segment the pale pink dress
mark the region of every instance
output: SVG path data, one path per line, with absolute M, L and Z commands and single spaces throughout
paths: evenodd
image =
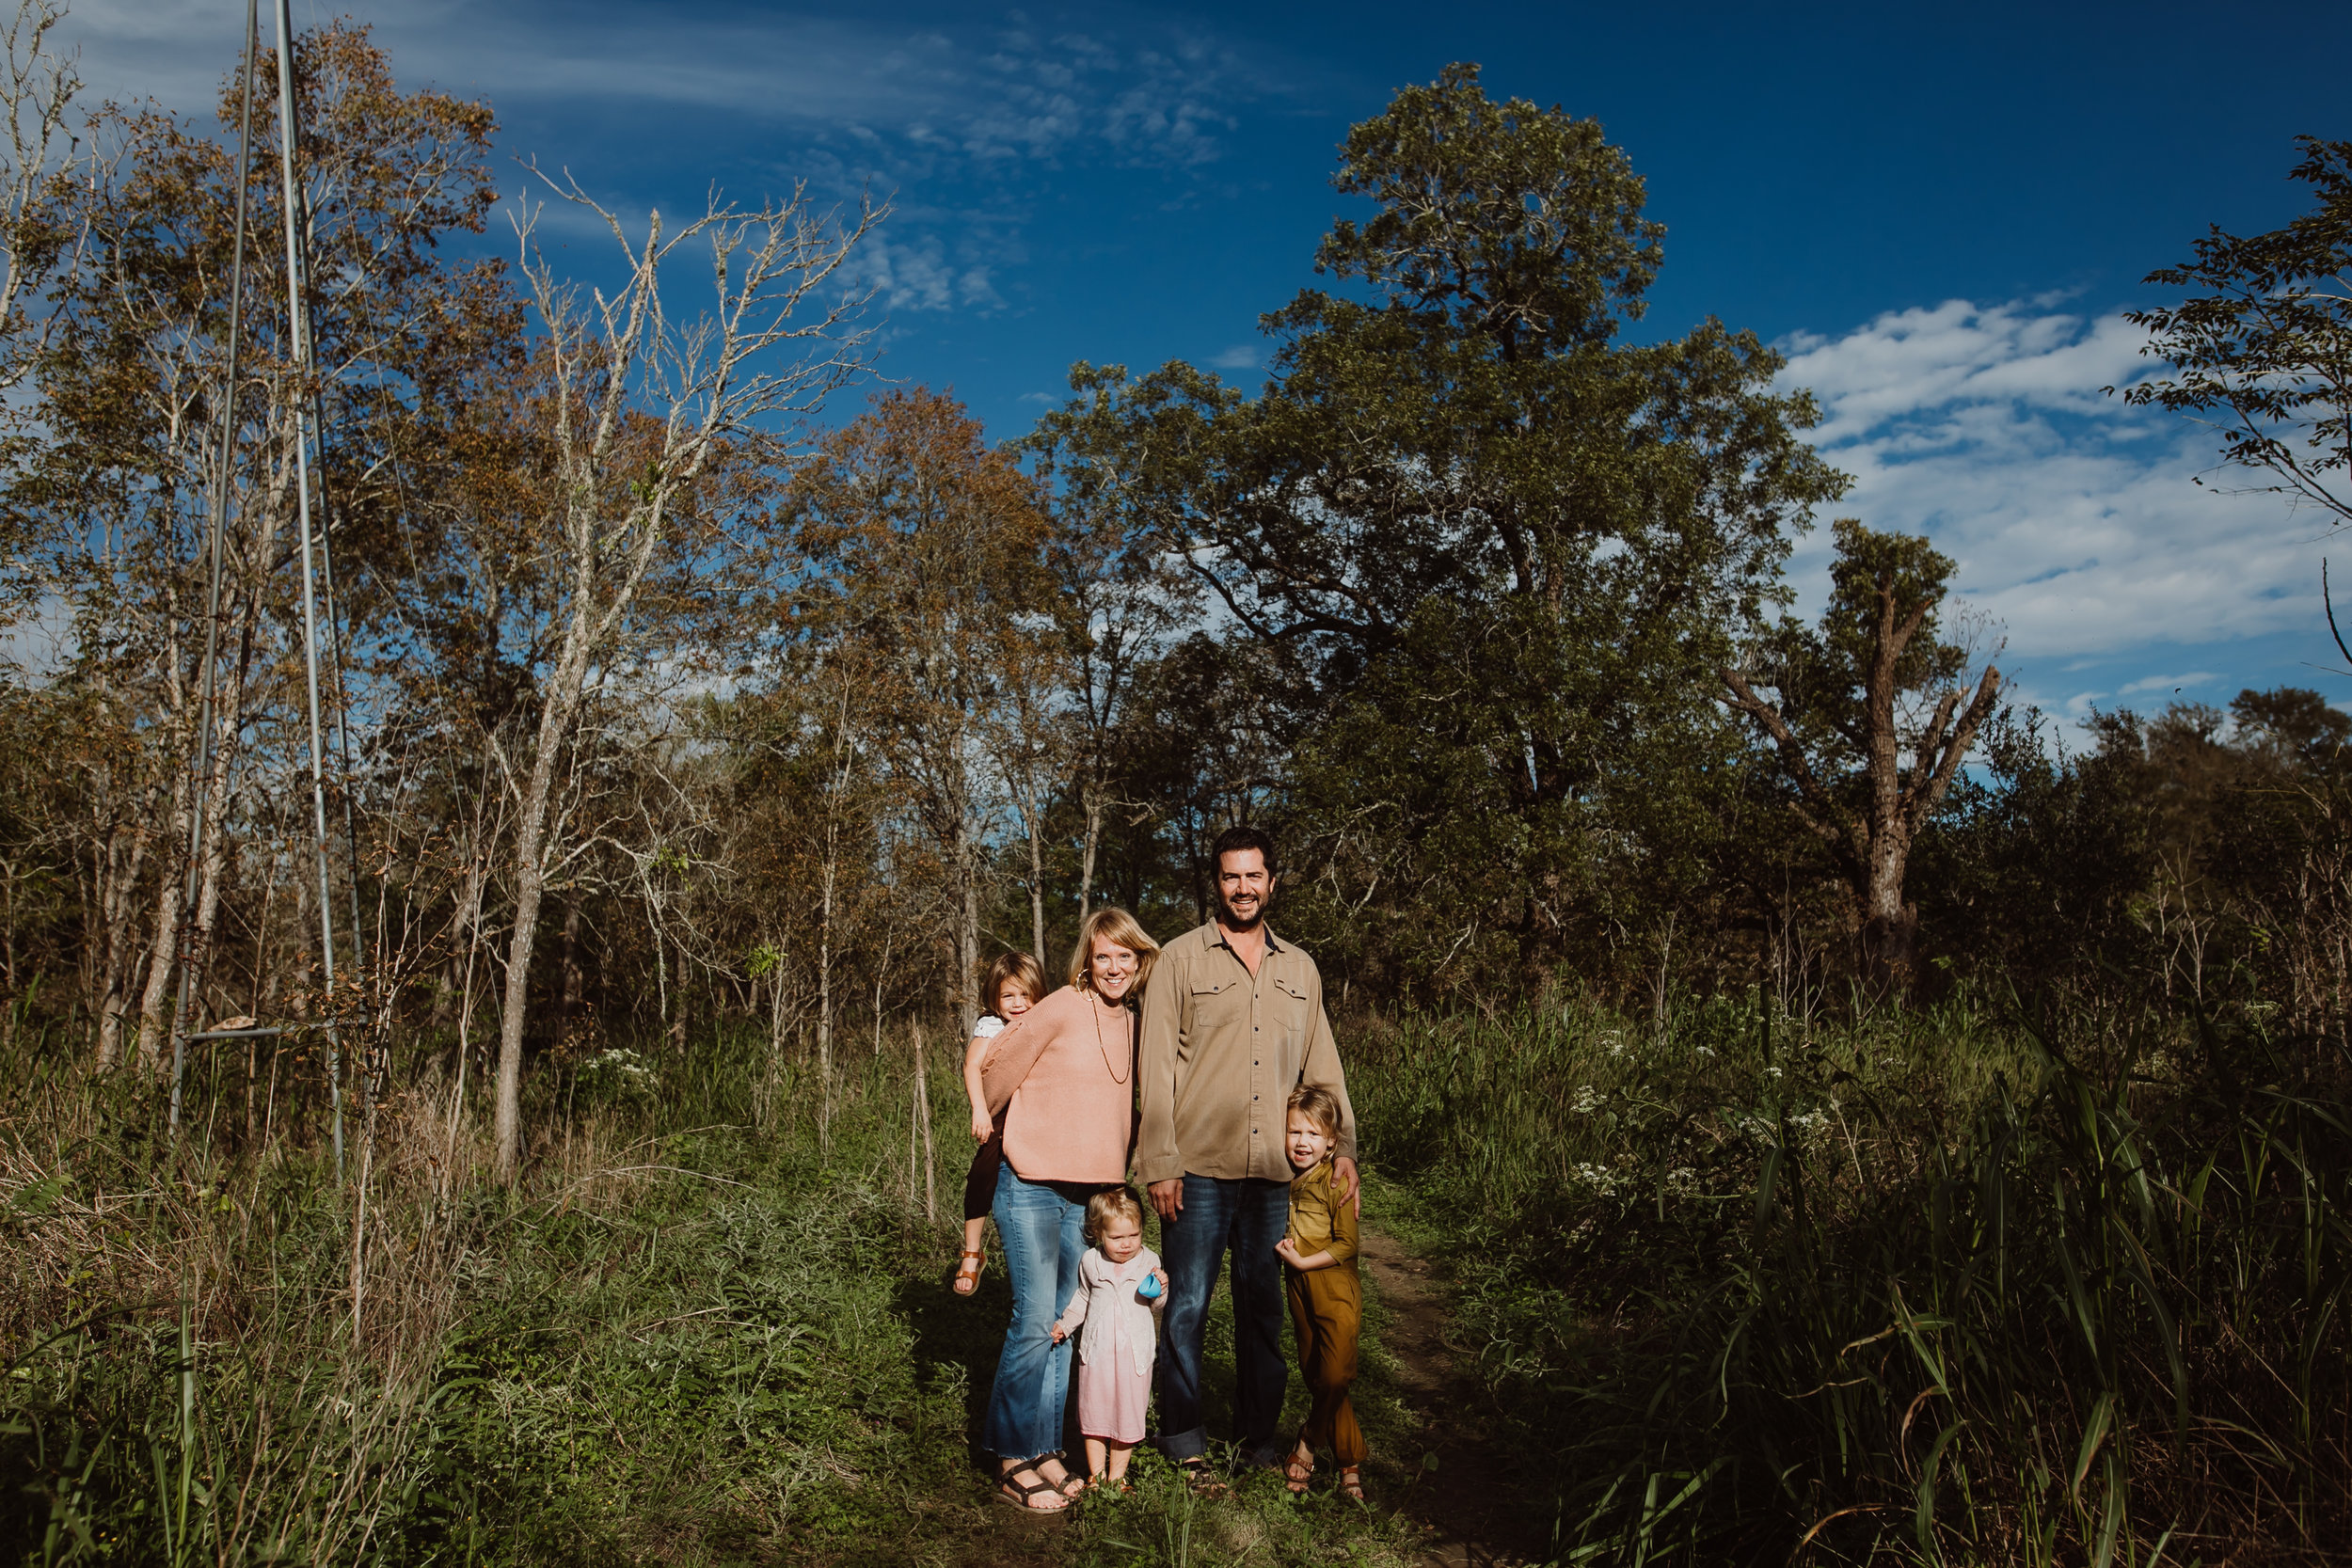
M 1137 1443 L 1145 1436 L 1158 1315 L 1167 1292 L 1148 1301 L 1136 1295 L 1137 1285 L 1160 1264 L 1155 1253 L 1145 1247 L 1124 1264 L 1115 1264 L 1090 1246 L 1081 1259 L 1079 1287 L 1059 1321 L 1064 1332 L 1079 1332 L 1077 1384 L 1078 1422 L 1083 1435 L 1125 1447 Z

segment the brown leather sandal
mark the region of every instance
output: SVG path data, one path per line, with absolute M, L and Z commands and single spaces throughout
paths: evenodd
M 983 1267 L 984 1252 L 967 1249 L 961 1251 L 951 1288 L 958 1293 L 969 1296 L 974 1293 Z
M 1295 1495 L 1306 1493 L 1314 1469 L 1313 1452 L 1302 1443 L 1285 1459 L 1284 1467 L 1287 1490 Z
M 1339 1469 L 1338 1490 L 1352 1499 L 1359 1502 L 1364 1499 L 1364 1492 L 1361 1482 L 1359 1466 L 1344 1465 Z
M 998 1501 L 1025 1513 L 1055 1513 L 1068 1506 L 1068 1499 L 1029 1465 L 1008 1466 L 1000 1470 L 995 1497 Z M 1025 1471 L 1037 1478 L 1025 1484 L 1015 1478 Z

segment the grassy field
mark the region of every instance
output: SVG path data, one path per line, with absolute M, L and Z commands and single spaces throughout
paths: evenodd
M 1195 1501 L 1156 1461 L 1142 1461 L 1135 1496 L 1089 1502 L 1066 1519 L 1029 1521 L 992 1503 L 972 1448 L 1009 1300 L 997 1259 L 973 1300 L 946 1288 L 962 1148 L 940 1142 L 927 1184 L 904 1070 L 887 1070 L 896 1041 L 838 1090 L 833 1117 L 759 1120 L 751 1103 L 815 1104 L 812 1086 L 788 1081 L 755 1098 L 754 1063 L 715 1051 L 651 1078 L 628 1060 L 579 1073 L 533 1112 L 548 1134 L 525 1180 L 513 1192 L 482 1180 L 481 1128 L 450 1124 L 447 1094 L 419 1091 L 384 1105 L 343 1188 L 321 1155 L 322 1108 L 279 1085 L 268 1140 L 240 1145 L 241 1091 L 211 1083 L 176 1154 L 140 1098 L 24 1051 L 0 1124 L 0 1210 L 8 1232 L 0 1555 L 36 1562 L 1091 1563 L 1397 1562 L 1406 1525 L 1318 1492 L 1300 1504 L 1261 1474 L 1222 1500 Z M 1365 1402 L 1376 1442 L 1406 1418 L 1381 1388 L 1375 1362 Z M 1213 1380 L 1230 1388 L 1230 1327 L 1212 1321 Z M 941 1062 L 930 1100 L 952 1106 L 953 1076 Z M 364 1260 L 352 1316 L 354 1235 Z
M 167 1137 L 151 1099 L 20 1028 L 0 1069 L 1 1555 L 34 1562 L 1375 1564 L 1406 1562 L 1456 1478 L 1422 1468 L 1423 1429 L 1372 1323 L 1360 1401 L 1375 1450 L 1373 1509 L 1251 1476 L 1227 1499 L 1196 1500 L 1147 1457 L 1136 1494 L 1035 1521 L 992 1504 L 972 1446 L 1009 1302 L 997 1261 L 970 1301 L 946 1289 L 961 1151 L 951 1063 L 932 1063 L 938 1142 L 927 1167 L 900 1040 L 851 1068 L 820 1128 L 814 1084 L 768 1077 L 746 1045 L 701 1041 L 682 1060 L 605 1056 L 537 1079 L 532 1166 L 514 1188 L 488 1181 L 485 1132 L 429 1054 L 404 1063 L 372 1121 L 354 1112 L 348 1180 L 334 1180 L 314 1058 L 221 1059 L 197 1077 L 186 1137 Z M 1447 1418 L 1492 1429 L 1503 1496 L 1566 1562 L 2314 1563 L 2347 1533 L 2346 1118 L 2328 1058 L 2265 1037 L 2259 1009 L 2193 1023 L 2078 1017 L 2060 1029 L 1958 1006 L 1812 1029 L 1733 998 L 1638 1021 L 1571 1004 L 1502 1019 L 1411 1017 L 1347 1028 L 1375 1222 L 1444 1266 L 1475 1388 Z M 1212 1392 L 1230 1389 L 1230 1331 L 1212 1318 Z
M 1368 1156 L 1399 1185 L 1405 1234 L 1449 1264 L 1497 1419 L 1527 1458 L 1523 1493 L 1549 1503 L 1568 1562 L 2317 1563 L 2352 1534 L 2352 1442 L 2347 1442 L 2347 1120 L 2341 1056 L 2325 1042 L 2271 1039 L 2259 1004 L 2200 1019 L 2077 1012 L 2058 1022 L 1960 1005 L 1814 1029 L 1733 998 L 1639 1022 L 1572 1005 L 1508 1019 L 1408 1020 L 1366 1033 L 1354 1060 Z

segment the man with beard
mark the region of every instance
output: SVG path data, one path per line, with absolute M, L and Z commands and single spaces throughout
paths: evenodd
M 1336 1096 L 1343 1114 L 1334 1164 L 1334 1199 L 1345 1203 L 1356 1196 L 1355 1124 L 1315 964 L 1305 953 L 1275 937 L 1263 921 L 1279 870 L 1272 839 L 1261 830 L 1240 826 L 1216 840 L 1216 918 L 1165 945 L 1143 1000 L 1139 1040 L 1140 1114 L 1135 1169 L 1163 1224 L 1161 1255 L 1170 1281 L 1157 1379 L 1161 1449 L 1204 1482 L 1206 1440 L 1201 1400 L 1203 1332 L 1209 1298 L 1224 1254 L 1231 1252 L 1236 1367 L 1235 1422 L 1242 1464 L 1279 1465 L 1286 1450 L 1278 1430 L 1289 1370 L 1280 1338 L 1285 1307 L 1282 1266 L 1274 1250 L 1286 1233 L 1291 1169 L 1284 1148 L 1285 1100 L 1300 1082 L 1321 1085 Z

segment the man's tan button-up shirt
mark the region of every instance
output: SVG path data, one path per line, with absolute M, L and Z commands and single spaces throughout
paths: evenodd
M 1294 1175 L 1283 1148 L 1287 1095 L 1301 1082 L 1323 1085 L 1337 1097 L 1343 1114 L 1336 1156 L 1355 1158 L 1355 1123 L 1316 967 L 1309 956 L 1265 933 L 1265 950 L 1255 977 L 1212 922 L 1167 943 L 1156 961 L 1143 999 L 1139 1036 L 1140 1123 L 1136 1156 L 1136 1178 L 1144 1184 L 1191 1174 L 1215 1179 L 1256 1178 L 1288 1182 Z

